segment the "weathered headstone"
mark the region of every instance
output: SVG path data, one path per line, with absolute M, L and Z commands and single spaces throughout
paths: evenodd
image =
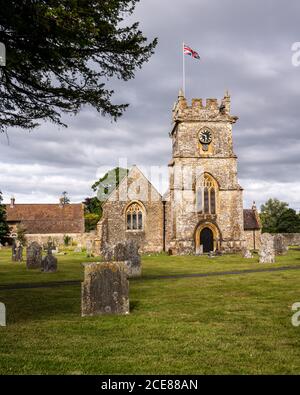
M 128 273 L 128 277 L 131 278 L 136 277 L 140 277 L 142 273 L 141 258 L 140 254 L 139 253 L 139 247 L 137 243 L 131 240 L 125 244 L 126 248 L 125 263 L 127 267 Z
M 42 271 L 46 273 L 51 272 L 56 272 L 57 270 L 57 259 L 54 255 L 53 257 L 52 250 L 50 249 L 48 249 L 48 251 L 47 255 L 43 258 L 42 263 Z
M 16 244 L 16 250 L 15 259 L 18 263 L 19 262 L 23 261 L 23 247 L 21 243 L 17 239 Z
M 87 257 L 91 257 L 92 255 L 92 242 L 91 240 L 87 240 L 86 243 L 86 253 Z
M 89 316 L 111 314 L 118 314 L 120 315 L 129 314 L 129 284 L 127 276 L 127 271 L 124 262 L 103 262 L 99 263 L 92 263 L 84 264 L 84 282 L 82 283 L 81 294 L 81 316 Z
M 16 241 L 17 240 L 13 239 L 12 244 L 12 261 L 17 261 L 17 248 Z
M 287 248 L 285 244 L 285 240 L 283 236 L 280 234 L 274 234 L 273 238 L 274 242 L 275 255 L 285 255 L 287 252 Z
M 114 255 L 113 246 L 112 248 L 109 244 L 105 243 L 102 248 L 101 253 L 103 260 L 109 262 L 114 260 Z
M 41 268 L 42 262 L 42 248 L 38 243 L 34 241 L 27 247 L 26 256 L 27 254 L 26 263 L 27 269 L 32 269 Z
M 243 247 L 241 251 L 242 253 L 242 257 L 248 259 L 254 258 L 253 257 L 253 256 L 249 249 L 248 249 L 245 247 Z
M 259 252 L 259 263 L 275 263 L 275 257 L 274 240 L 272 235 L 268 233 L 263 233 L 261 236 L 261 246 Z
M 80 246 L 76 246 L 78 247 L 75 247 L 74 252 L 77 253 L 81 253 L 82 252 L 82 248 Z
M 202 244 L 198 246 L 196 246 L 196 255 L 203 255 L 203 245 Z

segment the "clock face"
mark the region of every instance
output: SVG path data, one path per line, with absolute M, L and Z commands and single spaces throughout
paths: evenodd
M 201 144 L 210 144 L 212 140 L 212 136 L 211 131 L 207 129 L 203 129 L 199 134 L 199 140 Z

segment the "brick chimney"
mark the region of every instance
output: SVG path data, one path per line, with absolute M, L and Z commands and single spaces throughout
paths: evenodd
M 15 197 L 13 196 L 11 197 L 10 208 L 14 208 L 15 204 Z

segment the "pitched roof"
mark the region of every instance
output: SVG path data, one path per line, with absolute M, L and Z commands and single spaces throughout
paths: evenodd
M 127 184 L 128 180 L 136 175 L 142 179 L 149 184 L 153 191 L 158 197 L 160 201 L 162 199 L 161 195 L 156 188 L 136 165 L 133 165 L 129 171 L 128 174 L 123 177 L 118 186 L 115 187 L 108 196 L 106 200 L 105 199 L 104 204 L 110 200 L 115 198 L 116 191 L 121 190 L 125 185 L 126 191 L 126 195 L 127 193 L 128 186 Z M 132 200 L 134 199 L 129 199 Z
M 245 209 L 243 210 L 244 222 L 244 230 L 258 230 L 261 228 L 257 215 L 256 211 L 252 209 Z
M 35 234 L 39 233 L 43 234 L 52 233 L 80 233 L 84 232 L 84 210 L 82 204 L 68 204 L 64 205 L 56 204 L 14 204 L 14 206 L 6 205 L 6 214 L 8 223 L 13 222 L 19 222 L 23 224 L 29 234 Z

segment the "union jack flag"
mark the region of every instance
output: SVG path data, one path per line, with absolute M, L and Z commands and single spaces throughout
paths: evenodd
M 187 55 L 191 56 L 196 59 L 200 59 L 200 58 L 199 54 L 188 46 L 186 45 L 185 44 L 183 50 L 185 55 Z

